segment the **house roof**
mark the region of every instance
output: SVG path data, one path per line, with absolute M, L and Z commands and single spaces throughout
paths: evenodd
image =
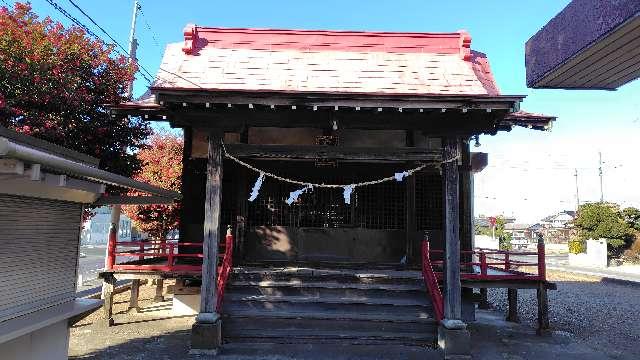
M 532 225 L 531 224 L 517 223 L 507 223 L 504 225 L 504 229 L 507 230 L 526 230 L 532 227 Z
M 159 71 L 151 88 L 155 92 L 165 89 L 182 90 L 294 92 L 399 95 L 462 95 L 499 96 L 500 92 L 492 74 L 485 54 L 470 49 L 471 38 L 466 31 L 447 33 L 413 33 L 248 29 L 232 29 L 188 25 L 184 30 L 184 42 L 168 44 Z

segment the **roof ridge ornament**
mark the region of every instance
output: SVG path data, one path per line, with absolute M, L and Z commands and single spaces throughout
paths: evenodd
M 183 31 L 185 39 L 184 45 L 182 49 L 184 53 L 189 55 L 193 55 L 197 49 L 198 35 L 197 25 L 193 24 L 187 24 Z
M 471 39 L 472 41 L 470 34 L 465 30 L 459 30 L 458 32 L 460 35 L 460 45 L 459 43 L 460 50 L 460 54 L 461 58 L 465 61 L 470 61 L 472 57 L 471 52 Z

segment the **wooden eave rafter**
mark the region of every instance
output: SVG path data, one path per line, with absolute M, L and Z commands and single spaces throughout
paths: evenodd
M 138 105 L 130 103 L 112 106 L 111 110 L 112 116 L 122 115 L 140 116 L 149 120 L 169 120 L 175 111 L 210 110 L 224 108 L 237 107 L 253 109 L 266 108 L 272 110 L 285 110 L 340 111 L 368 111 L 387 112 L 391 111 L 400 112 L 409 111 L 422 112 L 434 110 L 443 111 L 455 110 L 465 112 L 472 110 L 492 111 L 497 110 L 515 111 L 519 110 L 519 105 L 524 96 L 452 95 L 430 95 L 418 96 L 414 95 L 354 94 L 293 93 L 269 92 L 223 92 L 199 90 L 165 90 L 161 88 L 152 88 L 156 93 L 156 104 L 142 104 Z
M 432 150 L 412 147 L 392 148 L 358 147 L 338 147 L 319 145 L 264 145 L 242 144 L 229 144 L 225 146 L 231 155 L 240 158 L 274 159 L 281 160 L 312 160 L 325 159 L 359 161 L 415 161 L 431 163 L 439 163 L 442 158 L 442 154 L 440 150 Z

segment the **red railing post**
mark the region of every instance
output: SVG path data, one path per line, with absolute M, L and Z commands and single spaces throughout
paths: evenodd
M 539 236 L 538 241 L 538 252 L 537 256 L 538 258 L 538 277 L 542 280 L 546 280 L 546 268 L 545 249 L 545 245 L 542 236 Z
M 422 259 L 422 272 L 424 281 L 430 295 L 434 309 L 434 314 L 437 321 L 441 321 L 444 316 L 444 307 L 442 294 L 439 287 L 438 281 L 433 269 L 430 258 L 430 246 L 428 236 L 426 236 L 421 245 Z
M 106 266 L 107 270 L 112 270 L 115 263 L 116 244 L 117 238 L 117 233 L 115 227 L 111 226 L 109 233 L 108 239 L 107 250 L 107 259 Z
M 173 268 L 174 254 L 174 245 L 173 243 L 169 243 L 168 246 L 168 251 L 167 264 L 171 270 Z
M 225 240 L 225 245 L 224 254 L 220 268 L 217 281 L 217 290 L 218 295 L 216 307 L 216 311 L 219 312 L 221 311 L 224 297 L 224 292 L 226 284 L 232 265 L 233 243 L 233 237 L 230 224 L 227 229 Z
M 480 265 L 481 275 L 486 276 L 487 274 L 488 267 L 487 264 L 486 253 L 483 251 L 481 251 L 480 254 Z

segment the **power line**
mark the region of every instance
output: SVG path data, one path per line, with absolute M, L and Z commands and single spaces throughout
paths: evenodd
M 151 81 L 149 78 L 153 78 L 153 76 L 145 67 L 138 63 L 137 59 L 133 58 L 129 52 L 113 37 L 103 28 L 89 15 L 72 0 L 68 0 L 69 2 L 100 30 L 127 55 L 131 60 L 150 77 L 144 79 L 151 83 Z
M 63 15 L 68 19 L 74 24 L 84 30 L 88 35 L 98 39 L 104 43 L 108 43 L 90 29 L 53 0 L 46 0 L 51 6 Z M 140 68 L 144 70 L 151 78 L 153 77 L 142 65 L 137 62 L 134 58 L 132 61 Z M 152 81 L 145 74 L 141 72 L 140 74 L 147 82 L 151 83 Z M 119 53 L 128 57 L 130 57 L 127 51 L 123 53 L 117 49 L 113 49 Z
M 188 79 L 187 79 L 180 75 L 165 69 L 159 66 L 159 71 L 162 71 L 177 77 L 189 83 L 194 85 L 199 88 L 203 88 L 200 85 Z M 115 40 L 103 29 L 88 15 L 77 5 L 71 0 L 68 0 L 91 21 L 106 34 L 115 42 Z M 154 76 L 141 64 L 136 59 L 132 59 L 140 69 L 142 69 L 150 78 L 154 78 Z M 142 74 L 145 79 L 150 83 L 153 83 L 150 79 L 146 77 Z M 131 58 L 130 54 L 125 50 L 125 53 Z M 116 42 L 117 45 L 124 49 L 120 44 Z M 54 0 L 46 0 L 50 2 Z
M 88 34 L 93 37 L 99 38 L 100 39 L 101 38 L 89 29 L 89 28 L 74 17 L 63 8 L 54 1 L 52 0 L 46 0 L 49 4 L 71 21 L 77 26 L 81 28 Z
M 150 32 L 155 46 L 159 48 L 160 47 L 159 42 L 156 37 L 156 35 L 152 28 L 143 12 L 141 4 L 138 4 L 138 9 L 140 12 L 141 16 L 143 19 L 146 29 Z

